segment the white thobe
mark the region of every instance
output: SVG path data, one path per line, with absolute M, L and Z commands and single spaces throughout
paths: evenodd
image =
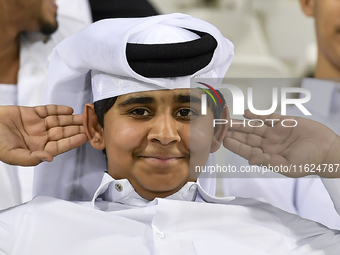
M 336 230 L 331 230 L 319 224 L 285 212 L 270 205 L 256 200 L 230 197 L 226 198 L 216 198 L 209 195 L 203 190 L 199 184 L 188 183 L 178 192 L 165 199 L 157 198 L 150 202 L 140 197 L 127 180 L 115 180 L 105 174 L 101 184 L 96 192 L 92 201 L 75 203 L 48 197 L 37 197 L 27 204 L 0 213 L 0 254 L 54 255 L 81 254 L 129 254 L 172 254 L 226 254 L 231 255 L 250 254 L 254 255 L 275 254 L 317 254 L 338 255 L 340 251 L 340 232 Z M 335 197 L 335 202 L 339 205 L 339 197 Z M 334 195 L 339 195 L 338 189 Z

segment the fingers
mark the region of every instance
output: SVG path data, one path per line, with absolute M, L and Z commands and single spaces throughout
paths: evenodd
M 85 130 L 83 126 L 67 126 L 65 127 L 55 127 L 48 130 L 48 141 L 57 141 L 66 138 L 74 136 L 78 134 L 85 134 Z
M 243 144 L 248 145 L 252 147 L 262 147 L 263 139 L 263 138 L 257 135 L 253 134 L 249 134 L 236 131 L 229 131 L 226 133 L 226 137 L 231 138 L 238 141 Z
M 32 151 L 28 149 L 18 148 L 12 149 L 7 151 L 5 155 L 2 155 L 1 160 L 5 163 L 12 165 L 29 166 L 35 166 L 39 164 L 44 161 L 52 162 L 53 157 L 70 150 L 79 147 L 87 142 L 87 136 L 83 133 L 80 134 L 76 134 L 66 138 L 55 141 L 48 142 L 45 147 L 44 151 L 38 150 L 40 151 Z M 70 132 L 74 132 L 71 129 Z
M 12 149 L 6 154 L 6 158 L 2 162 L 12 165 L 29 166 L 35 166 L 39 164 L 44 161 L 52 161 L 53 159 L 52 155 L 48 152 L 44 151 L 39 151 L 31 152 L 30 150 L 26 149 Z
M 42 118 L 44 118 L 48 116 L 61 115 L 70 115 L 73 113 L 73 109 L 71 107 L 60 105 L 47 105 L 45 106 L 40 106 L 34 107 L 35 112 Z
M 57 155 L 61 154 L 70 150 L 78 147 L 86 143 L 88 139 L 86 135 L 86 134 L 81 133 L 83 134 L 77 134 L 73 136 L 61 139 L 57 141 L 51 141 L 47 143 L 45 147 L 45 151 L 49 152 L 53 157 Z
M 237 140 L 232 138 L 226 137 L 223 142 L 224 147 L 233 152 L 248 160 L 249 160 L 252 156 L 262 154 L 263 152 L 261 148 L 258 148 L 250 146 L 246 144 L 242 143 Z
M 82 115 L 80 114 L 76 115 L 71 115 L 53 116 L 49 116 L 45 118 L 45 122 L 46 128 L 47 130 L 56 127 L 63 127 L 73 125 L 81 125 L 83 124 Z
M 250 124 L 250 126 L 246 119 L 244 123 L 245 124 L 239 124 L 240 123 L 240 120 L 235 120 L 233 119 L 230 121 L 229 130 L 241 132 L 247 134 L 252 134 L 264 137 L 267 131 L 268 127 L 261 122 L 256 122 L 252 121 Z M 234 124 L 237 123 L 239 123 L 238 124 Z

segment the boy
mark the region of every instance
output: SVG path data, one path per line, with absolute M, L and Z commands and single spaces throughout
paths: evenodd
M 218 149 L 225 135 L 227 125 L 221 125 L 215 129 L 212 125 L 213 113 L 211 105 L 206 115 L 200 115 L 200 97 L 203 92 L 197 89 L 190 90 L 190 78 L 217 78 L 223 76 L 230 63 L 234 47 L 215 28 L 204 22 L 182 14 L 174 14 L 141 19 L 121 19 L 98 22 L 60 44 L 54 53 L 51 68 L 49 97 L 61 102 L 73 97 L 72 106 L 77 107 L 83 103 L 90 69 L 94 105 L 86 104 L 83 116 L 85 129 L 92 146 L 99 151 L 106 149 L 108 174 L 103 175 L 91 201 L 73 203 L 50 197 L 38 197 L 27 204 L 1 213 L 0 235 L 3 254 L 221 254 L 310 254 L 322 252 L 326 254 L 337 254 L 340 249 L 339 232 L 330 230 L 315 223 L 284 212 L 268 204 L 249 199 L 230 197 L 221 199 L 208 195 L 201 185 L 202 180 L 195 181 L 197 177 L 189 174 L 191 166 L 204 164 L 210 153 Z M 100 159 L 105 165 L 105 160 L 100 154 L 96 154 L 98 161 L 84 164 L 94 151 L 87 147 L 77 151 L 78 157 L 64 160 L 63 170 L 74 172 L 72 159 L 84 165 L 83 174 L 88 176 L 90 169 L 98 171 L 96 164 Z M 228 112 L 225 106 L 219 115 L 228 120 Z M 77 189 L 67 189 L 79 192 L 79 186 L 90 194 L 91 190 L 80 184 Z

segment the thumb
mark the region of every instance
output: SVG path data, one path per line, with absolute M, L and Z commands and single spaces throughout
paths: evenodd
M 37 151 L 31 152 L 30 150 L 24 149 L 14 149 L 10 151 L 9 151 L 7 155 L 6 160 L 4 160 L 5 163 L 13 165 L 26 166 L 35 166 L 39 164 L 44 161 L 46 161 L 50 162 L 53 160 L 53 156 L 49 153 L 45 151 Z
M 51 162 L 53 161 L 53 157 L 49 152 L 45 151 L 35 151 L 31 153 L 31 157 L 30 162 L 31 160 L 32 165 L 35 165 L 33 166 L 40 164 L 42 162 Z

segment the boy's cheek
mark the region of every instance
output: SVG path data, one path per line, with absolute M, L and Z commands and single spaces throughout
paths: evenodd
M 210 153 L 213 135 L 213 128 L 206 128 L 203 126 L 195 128 L 191 128 L 190 139 L 190 164 L 191 166 L 204 165 Z
M 201 117 L 197 120 L 190 123 L 190 144 L 191 148 L 193 148 L 197 146 L 206 146 L 212 142 L 212 138 L 214 134 L 213 119 L 213 117 L 209 116 L 203 116 L 205 117 Z

